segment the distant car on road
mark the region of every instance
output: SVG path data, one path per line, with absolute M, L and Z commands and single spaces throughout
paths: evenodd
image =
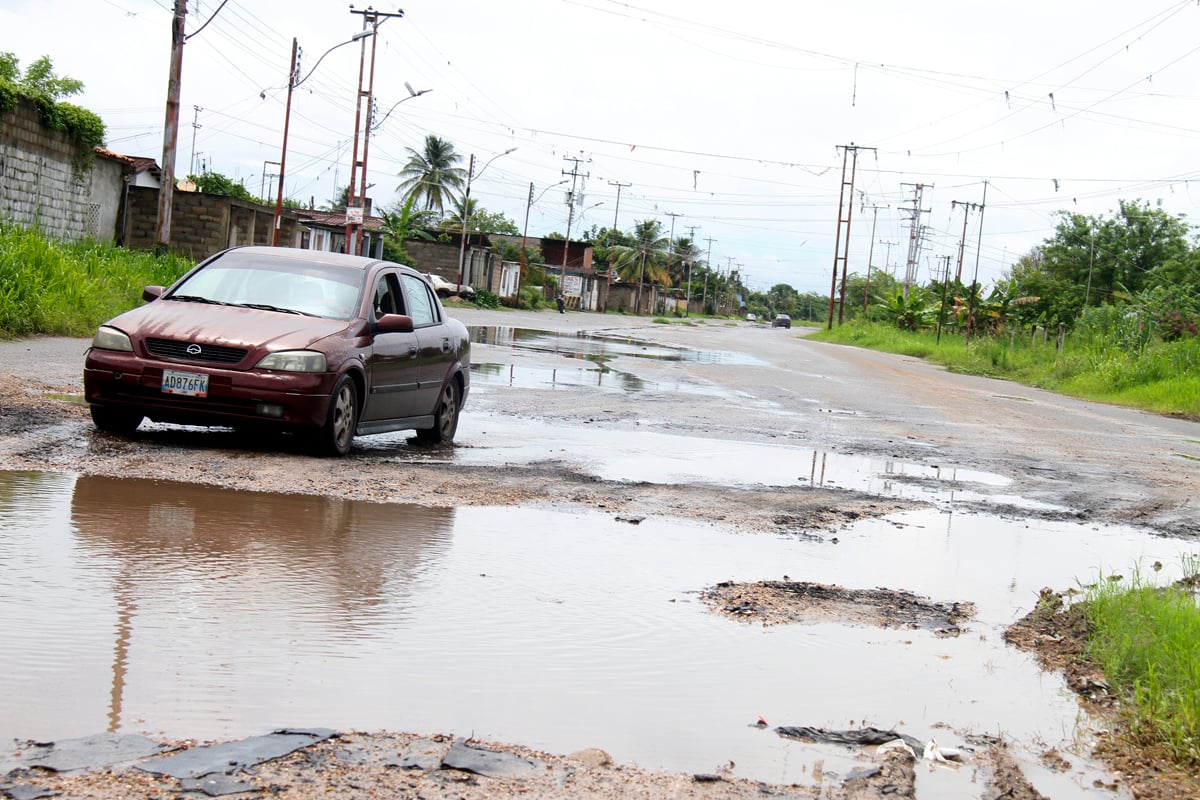
M 131 434 L 145 418 L 160 422 L 195 425 L 270 428 L 304 435 L 321 454 L 346 455 L 355 435 L 414 429 L 418 440 L 431 443 L 452 442 L 469 386 L 469 338 L 464 324 L 447 316 L 426 276 L 400 264 L 341 254 L 273 247 L 241 247 L 222 251 L 205 260 L 169 288 L 148 285 L 142 295 L 148 302 L 100 326 L 84 359 L 84 390 L 95 426 L 105 432 Z
M 748 313 L 745 317 L 746 321 L 753 322 L 757 321 L 756 315 L 752 313 Z
M 468 285 L 453 283 L 433 273 L 429 273 L 427 276 L 439 297 L 444 298 L 456 295 L 466 300 L 474 300 L 476 293 L 474 289 Z
M 791 325 L 791 320 L 789 315 L 785 314 L 777 314 L 772 323 L 772 327 L 780 327 L 790 329 Z

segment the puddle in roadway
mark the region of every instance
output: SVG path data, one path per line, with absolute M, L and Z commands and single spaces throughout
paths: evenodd
M 711 439 L 662 433 L 652 430 L 620 431 L 589 424 L 566 425 L 533 418 L 477 412 L 461 416 L 455 448 L 430 452 L 405 449 L 400 460 L 435 460 L 468 466 L 512 466 L 559 460 L 568 461 L 586 474 L 608 481 L 672 484 L 701 482 L 730 486 L 806 486 L 854 490 L 882 496 L 941 504 L 980 502 L 1033 511 L 1068 512 L 1069 508 L 1023 498 L 1003 491 L 1012 481 L 997 474 L 950 465 L 923 465 L 889 457 L 849 454 L 792 445 Z M 356 440 L 356 448 L 378 451 L 395 450 L 407 434 L 363 438 Z M 653 428 L 663 423 L 644 419 L 641 428 Z
M 926 511 L 859 523 L 840 531 L 837 546 L 780 536 L 733 534 L 720 527 L 651 518 L 635 527 L 602 514 L 514 508 L 427 509 L 322 498 L 248 493 L 162 482 L 34 473 L 0 473 L 0 607 L 7 626 L 0 658 L 0 738 L 59 739 L 111 730 L 180 738 L 236 738 L 290 725 L 471 734 L 561 753 L 602 746 L 618 761 L 671 771 L 710 772 L 732 760 L 739 775 L 775 782 L 810 782 L 814 759 L 843 774 L 851 766 L 843 749 L 789 741 L 750 726 L 760 713 L 773 725 L 886 726 L 955 746 L 966 733 L 1004 734 L 1040 790 L 1056 799 L 1097 796 L 1090 766 L 1077 749 L 1088 724 L 1058 677 L 1041 674 L 1030 657 L 1003 645 L 1001 630 L 1030 609 L 1043 585 L 1064 588 L 1096 574 L 1159 559 L 1174 576 L 1187 544 L 1127 529 L 1009 520 Z M 853 588 L 900 587 L 941 601 L 972 600 L 979 609 L 966 634 L 948 640 L 920 630 L 885 630 L 828 624 L 761 628 L 708 613 L 696 592 L 720 581 L 776 580 L 783 575 Z M 971 768 L 921 777 L 922 797 L 979 797 Z M 1054 775 L 1036 757 L 1047 747 L 1061 747 L 1076 769 Z
M 741 353 L 725 351 L 707 351 L 646 341 L 632 336 L 578 332 L 557 332 L 502 326 L 468 326 L 469 335 L 474 343 L 561 355 L 568 358 L 585 359 L 601 362 L 614 358 L 624 356 L 655 360 L 717 364 L 761 365 L 765 362 Z

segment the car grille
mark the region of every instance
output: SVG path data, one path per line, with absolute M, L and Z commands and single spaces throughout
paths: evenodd
M 196 362 L 222 364 L 235 364 L 240 363 L 247 353 L 247 349 L 229 347 L 207 344 L 201 346 L 201 350 L 197 355 L 186 351 L 193 343 L 189 342 L 152 338 L 146 340 L 146 347 L 152 355 Z

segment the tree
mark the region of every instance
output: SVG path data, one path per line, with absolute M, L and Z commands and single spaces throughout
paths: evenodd
M 382 211 L 385 256 L 388 260 L 410 265 L 414 265 L 413 260 L 403 244 L 407 241 L 415 239 L 427 241 L 431 241 L 435 238 L 424 229 L 435 220 L 437 213 L 428 209 L 414 210 L 416 198 L 410 197 L 397 208 L 390 211 L 386 210 Z
M 350 187 L 347 185 L 339 190 L 334 198 L 329 199 L 322 207 L 322 210 L 341 213 L 346 211 L 349 201 L 349 197 Z
M 457 191 L 462 192 L 467 180 L 467 171 L 455 165 L 462 159 L 455 151 L 453 144 L 430 133 L 426 138 L 423 151 L 418 151 L 410 147 L 406 149 L 410 157 L 398 175 L 403 179 L 397 190 L 403 192 L 404 200 L 414 196 L 428 210 L 436 210 L 440 213 L 444 212 L 446 202 Z
M 198 190 L 203 193 L 228 196 L 256 203 L 263 203 L 261 199 L 254 197 L 241 183 L 234 181 L 220 173 L 208 172 L 200 176 L 192 175 L 187 176 L 196 184 Z
M 610 248 L 610 263 L 623 281 L 640 283 L 647 281 L 669 286 L 670 276 L 666 268 L 669 242 L 662 234 L 662 224 L 657 220 L 646 220 L 636 224 L 630 244 L 616 245 Z
M 90 162 L 93 148 L 104 144 L 105 126 L 100 117 L 87 109 L 62 101 L 63 97 L 72 96 L 82 91 L 84 84 L 79 80 L 55 74 L 49 56 L 42 56 L 21 73 L 18 59 L 10 52 L 2 52 L 0 56 L 0 113 L 15 108 L 20 96 L 25 96 L 35 103 L 42 121 L 50 128 L 64 133 L 74 140 L 80 150 L 75 166 L 80 167 Z
M 9 82 L 20 92 L 32 98 L 45 100 L 52 103 L 66 97 L 73 96 L 81 92 L 84 86 L 82 81 L 64 76 L 59 76 L 54 73 L 52 63 L 48 56 L 43 56 L 31 64 L 22 74 L 19 68 L 19 61 L 12 52 L 0 53 L 0 80 Z
M 1116 213 L 1110 218 L 1088 216 L 1062 211 L 1055 233 L 1036 252 L 1018 262 L 1009 275 L 1018 282 L 1018 296 L 1037 296 L 1048 323 L 1073 323 L 1083 308 L 1136 294 L 1165 280 L 1172 281 L 1187 275 L 1191 249 L 1188 241 L 1189 227 L 1186 222 L 1144 202 L 1122 200 Z
M 521 231 L 513 221 L 501 212 L 490 212 L 479 205 L 476 198 L 469 198 L 467 202 L 469 210 L 467 216 L 466 231 L 487 234 L 521 235 Z M 442 222 L 442 227 L 457 232 L 462 229 L 463 209 L 463 199 L 459 198 L 454 201 L 454 216 L 445 218 Z

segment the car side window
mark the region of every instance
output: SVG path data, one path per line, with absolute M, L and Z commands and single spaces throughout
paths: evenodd
M 403 298 L 394 273 L 383 274 L 378 280 L 375 289 L 373 305 L 376 320 L 386 314 L 405 314 Z
M 403 274 L 399 277 L 403 283 L 410 307 L 410 312 L 415 328 L 440 322 L 431 290 L 425 281 L 415 276 Z

